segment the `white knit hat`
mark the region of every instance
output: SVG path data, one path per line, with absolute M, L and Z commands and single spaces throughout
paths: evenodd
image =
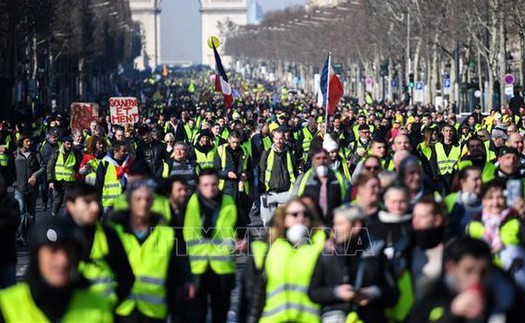
M 323 143 L 323 147 L 326 151 L 331 152 L 333 151 L 338 150 L 339 146 L 338 145 L 329 134 L 325 134 Z

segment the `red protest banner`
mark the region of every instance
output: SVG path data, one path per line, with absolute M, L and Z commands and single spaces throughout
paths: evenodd
M 110 119 L 112 124 L 133 124 L 139 121 L 138 102 L 136 98 L 132 97 L 113 97 L 109 99 L 110 113 Z
M 89 129 L 90 123 L 94 120 L 98 118 L 99 114 L 99 105 L 95 103 L 75 102 L 71 104 L 71 129 L 78 129 L 80 130 Z

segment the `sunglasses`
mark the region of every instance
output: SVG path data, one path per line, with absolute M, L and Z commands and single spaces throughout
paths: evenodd
M 305 212 L 307 211 L 300 211 L 296 212 L 287 212 L 286 215 L 290 215 L 294 217 L 296 217 L 300 215 L 301 213 L 303 216 L 304 217 L 309 217 L 309 215 Z
M 366 169 L 370 171 L 376 171 L 380 169 L 380 167 L 378 166 L 364 166 L 365 168 Z

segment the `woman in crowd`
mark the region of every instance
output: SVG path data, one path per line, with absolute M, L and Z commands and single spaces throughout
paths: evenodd
M 79 171 L 80 179 L 86 178 L 86 182 L 90 184 L 94 184 L 96 175 L 96 170 L 100 162 L 106 155 L 108 150 L 108 146 L 107 141 L 103 138 L 96 136 L 92 136 L 86 151 L 83 155 L 83 157 L 79 167 Z
M 354 184 L 355 191 L 356 193 L 355 198 L 352 202 L 352 204 L 361 207 L 365 214 L 370 218 L 377 218 L 377 215 L 380 210 L 380 204 L 381 200 L 380 193 L 380 184 L 379 180 L 375 175 L 371 174 L 360 174 L 357 178 Z
M 385 308 L 393 306 L 396 302 L 398 297 L 398 291 L 383 252 L 384 242 L 371 240 L 365 229 L 367 217 L 361 208 L 357 206 L 342 206 L 334 211 L 334 222 L 333 229 L 335 236 L 335 245 L 333 250 L 326 250 L 317 261 L 309 289 L 308 294 L 313 301 L 321 304 L 322 322 L 343 323 L 348 318 L 358 318 L 364 322 L 387 322 L 385 315 Z
M 490 247 L 493 255 L 495 264 L 501 267 L 506 271 L 510 272 L 517 283 L 523 289 L 525 289 L 525 269 L 522 264 L 525 257 L 525 251 L 523 247 L 524 240 L 522 235 L 523 229 L 519 216 L 515 210 L 507 206 L 505 194 L 506 187 L 505 182 L 497 180 L 486 184 L 482 187 L 480 194 L 482 202 L 482 209 L 481 213 L 473 217 L 467 226 L 467 234 L 471 237 L 484 240 Z
M 399 168 L 397 171 L 397 176 L 399 183 L 407 188 L 409 201 L 409 211 L 412 210 L 416 202 L 424 196 L 431 195 L 440 199 L 439 193 L 435 192 L 430 182 L 424 181 L 424 174 L 419 160 L 415 156 L 411 156 L 401 161 Z
M 319 221 L 313 217 L 305 204 L 298 199 L 294 198 L 276 211 L 273 218 L 274 224 L 270 231 L 269 244 L 262 241 L 254 241 L 251 246 L 252 256 L 248 260 L 253 263 L 248 265 L 246 281 L 252 285 L 246 288 L 251 294 L 249 315 L 248 322 L 270 322 L 274 323 L 285 322 L 319 322 L 320 306 L 310 299 L 307 292 L 318 255 L 320 254 L 325 243 L 325 234 L 319 227 Z
M 482 184 L 481 177 L 481 172 L 477 167 L 469 166 L 460 171 L 456 176 L 452 185 L 452 193 L 445 197 L 445 202 L 447 209 L 449 224 L 448 228 L 449 230 L 448 234 L 452 237 L 461 235 L 465 232 L 465 228 L 473 216 L 480 213 L 482 210 L 482 204 L 479 196 Z

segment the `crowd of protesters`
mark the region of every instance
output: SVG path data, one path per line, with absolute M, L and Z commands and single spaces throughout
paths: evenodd
M 409 100 L 360 103 L 344 97 L 335 114 L 327 116 L 311 94 L 234 77 L 233 87 L 238 89 L 233 107 L 225 107 L 221 95 L 213 93 L 205 75 L 182 79 L 167 73 L 153 75 L 126 93 L 142 100 L 138 124 L 113 125 L 104 105 L 87 129 L 70 129 L 69 112 L 40 111 L 23 120 L 3 120 L 0 135 L 0 321 L 66 321 L 183 322 L 253 322 L 520 322 L 525 289 L 525 187 L 525 106 L 519 92 L 502 108 L 485 113 L 479 104 L 469 116 L 458 118 L 453 107 L 415 106 Z M 16 284 L 16 247 L 30 249 L 30 263 L 22 281 Z M 238 301 L 231 303 L 234 287 L 239 291 Z

